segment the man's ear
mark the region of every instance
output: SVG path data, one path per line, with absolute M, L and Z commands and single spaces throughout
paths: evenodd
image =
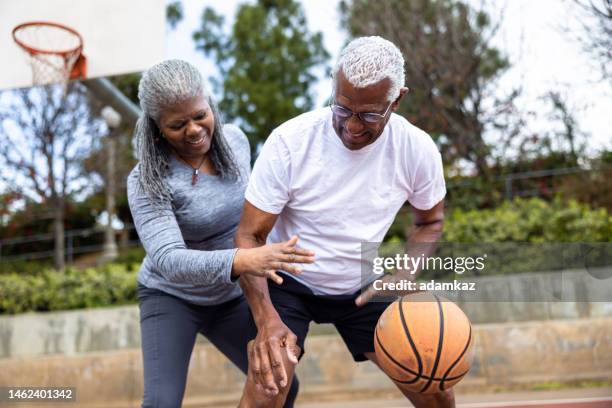
M 405 95 L 409 92 L 409 88 L 405 87 L 403 87 L 400 89 L 400 93 L 399 95 L 396 99 L 393 104 L 392 109 L 394 111 L 398 108 L 401 101 Z

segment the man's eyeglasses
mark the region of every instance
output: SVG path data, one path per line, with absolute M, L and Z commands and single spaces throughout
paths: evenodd
M 388 112 L 394 101 L 392 101 L 387 108 L 383 114 L 372 112 L 354 112 L 347 108 L 339 105 L 333 104 L 330 107 L 334 115 L 343 120 L 346 120 L 350 118 L 355 114 L 362 122 L 370 124 L 374 124 L 378 123 L 384 119 Z

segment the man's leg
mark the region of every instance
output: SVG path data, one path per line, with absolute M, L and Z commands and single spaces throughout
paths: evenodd
M 211 309 L 207 314 L 211 318 L 205 319 L 199 331 L 210 340 L 212 344 L 237 366 L 243 373 L 248 374 L 248 360 L 247 343 L 250 345 L 257 332 L 246 299 L 242 296 L 219 305 L 207 307 Z M 296 377 L 288 379 L 289 387 L 285 387 L 277 397 L 272 399 L 265 398 L 263 391 L 257 391 L 251 375 L 248 375 L 240 407 L 279 407 L 292 408 L 296 399 L 299 385 Z M 283 363 L 285 367 L 293 365 L 286 358 Z
M 334 309 L 343 311 L 342 316 L 333 322 L 356 362 L 363 361 L 369 359 L 378 365 L 374 349 L 374 331 L 380 316 L 391 302 L 377 301 L 370 302 L 360 307 L 356 306 L 353 298 L 341 303 L 337 303 Z M 436 394 L 421 394 L 408 391 L 398 386 L 404 395 L 418 408 L 455 408 L 453 390 L 447 391 Z
M 396 385 L 400 390 L 412 403 L 417 408 L 455 408 L 455 402 L 454 393 L 452 389 L 433 394 L 424 394 L 412 392 L 405 389 L 398 384 Z M 366 352 L 365 355 L 368 359 L 376 364 L 380 369 L 375 352 Z
M 293 385 L 290 387 L 280 388 L 279 394 L 274 397 L 267 397 L 262 388 L 256 386 L 254 380 L 252 371 L 249 370 L 245 386 L 238 408 L 272 408 L 293 407 L 298 387 L 297 379 L 294 375 L 295 365 L 289 361 L 286 353 L 283 353 L 283 363 L 286 369 L 288 382 Z M 249 354 L 251 353 L 254 341 L 250 341 L 248 345 Z M 300 349 L 295 351 L 299 356 Z M 288 395 L 291 395 L 291 401 L 288 400 Z
M 286 285 L 293 284 L 293 279 L 286 278 L 282 286 L 272 282 L 268 282 L 269 288 L 270 298 L 284 324 L 297 336 L 297 345 L 299 349 L 293 351 L 299 359 L 304 354 L 304 343 L 312 318 L 303 300 L 303 295 L 286 289 Z M 294 385 L 297 389 L 297 382 L 294 376 L 295 365 L 288 360 L 287 352 L 282 352 L 283 360 L 283 365 L 286 371 L 288 381 L 293 380 L 291 388 L 289 387 L 282 388 L 278 396 L 271 398 L 263 396 L 263 390 L 256 388 L 255 383 L 251 369 L 249 369 L 247 380 L 239 408 L 266 407 L 272 407 L 277 408 L 283 406 L 286 397 L 289 404 L 289 398 L 295 398 L 295 394 L 298 390 L 293 391 Z M 251 352 L 252 342 L 249 342 L 249 364 L 251 364 L 252 355 Z

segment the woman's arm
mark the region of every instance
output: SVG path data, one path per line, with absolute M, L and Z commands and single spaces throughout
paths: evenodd
M 168 281 L 201 285 L 209 285 L 231 282 L 232 266 L 236 249 L 205 251 L 188 249 L 184 241 L 171 204 L 167 199 L 155 204 L 139 186 L 138 173 L 136 169 L 128 176 L 128 201 L 138 235 L 147 254 L 157 269 Z

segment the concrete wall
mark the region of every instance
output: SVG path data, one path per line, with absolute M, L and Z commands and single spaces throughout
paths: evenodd
M 0 359 L 14 357 L 45 356 L 57 354 L 71 356 L 83 353 L 134 348 L 140 348 L 139 310 L 136 305 L 128 306 L 46 313 L 28 313 L 12 316 L 0 316 Z
M 458 304 L 466 313 L 474 323 L 489 323 L 498 322 L 561 319 L 612 315 L 612 267 L 605 268 L 592 268 L 588 270 L 571 270 L 543 273 L 536 273 L 483 277 L 465 280 L 475 282 L 476 292 L 458 291 L 446 294 L 448 298 Z
M 29 313 L 13 316 L 0 316 L 0 359 L 58 355 L 72 356 L 84 353 L 120 350 L 140 347 L 139 311 L 136 305 L 96 309 L 46 313 Z M 558 320 L 591 317 L 601 317 L 612 316 L 612 303 L 540 302 L 519 303 L 507 302 L 471 302 L 459 304 L 474 324 L 539 320 Z M 312 324 L 311 334 L 332 334 L 336 332 L 333 326 Z M 198 341 L 204 343 L 205 339 L 199 337 Z
M 608 379 L 612 377 L 612 317 L 555 321 L 489 324 L 475 326 L 475 358 L 472 370 L 457 387 L 458 393 L 474 388 L 487 387 L 500 387 L 549 381 L 569 381 L 583 379 Z M 36 357 L 17 357 L 0 359 L 0 386 L 75 386 L 79 407 L 137 407 L 142 393 L 141 350 L 132 348 L 105 352 L 94 352 Z M 307 339 L 306 354 L 298 368 L 303 400 L 326 399 L 375 392 L 393 392 L 394 386 L 372 363 L 353 363 L 339 335 L 312 335 Z M 209 344 L 198 343 L 192 357 L 184 406 L 214 407 L 235 406 L 244 380 L 243 375 Z

